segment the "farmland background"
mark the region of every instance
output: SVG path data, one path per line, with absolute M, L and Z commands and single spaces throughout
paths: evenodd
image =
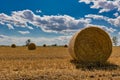
M 92 67 L 87 65 L 83 65 L 79 63 L 74 62 L 68 52 L 68 48 L 62 47 L 37 47 L 37 49 L 35 50 L 28 50 L 27 47 L 18 47 L 14 48 L 1 46 L 0 49 L 0 80 L 78 80 L 85 79 L 92 80 L 90 79 L 97 80 L 119 80 L 120 78 L 120 47 L 113 47 L 113 51 L 108 61 L 109 63 L 104 65 L 96 66 Z

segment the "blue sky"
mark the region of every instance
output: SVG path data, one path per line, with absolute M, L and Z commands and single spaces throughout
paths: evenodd
M 50 44 L 55 44 L 55 43 L 60 45 L 68 43 L 71 37 L 76 31 L 81 30 L 81 29 L 92 25 L 93 26 L 97 26 L 104 29 L 105 31 L 109 33 L 111 37 L 113 36 L 117 36 L 120 41 L 120 8 L 119 3 L 120 5 L 120 0 L 101 0 L 103 1 L 97 0 L 99 1 L 93 0 L 63 0 L 65 1 L 59 0 L 12 0 L 13 1 L 7 0 L 1 0 L 0 11 L 0 44 L 3 45 L 9 45 L 13 43 L 17 44 L 18 45 L 24 45 L 26 40 L 29 39 L 31 39 L 31 41 L 36 43 L 37 45 Z

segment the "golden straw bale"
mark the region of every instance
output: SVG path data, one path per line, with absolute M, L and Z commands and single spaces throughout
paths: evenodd
M 28 49 L 31 50 L 35 50 L 36 48 L 36 47 L 35 43 L 31 43 L 28 45 Z
M 12 48 L 16 48 L 16 45 L 14 44 L 11 45 Z
M 67 43 L 66 45 L 65 43 L 64 47 L 68 47 Z
M 101 63 L 106 62 L 109 57 L 110 57 L 112 50 L 112 43 L 110 38 L 108 34 L 103 30 L 97 27 L 89 26 L 91 27 L 88 27 L 76 33 L 75 34 L 70 41 L 69 46 L 69 52 L 70 54 L 73 58 L 74 59 L 80 62 L 85 63 L 94 63 L 98 62 Z
M 44 44 L 43 43 L 43 47 L 46 47 L 48 45 Z

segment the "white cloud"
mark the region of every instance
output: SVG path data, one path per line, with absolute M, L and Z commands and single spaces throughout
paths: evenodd
M 116 17 L 118 18 L 111 19 L 113 18 L 108 19 L 108 22 L 112 24 L 110 25 L 119 26 L 120 26 L 120 16 Z
M 36 13 L 42 13 L 42 11 L 40 10 L 36 10 Z
M 30 26 L 29 25 L 29 21 L 32 21 L 33 20 L 33 16 L 34 16 L 33 12 L 29 10 L 24 10 L 22 11 L 13 11 L 11 15 L 10 16 L 6 14 L 2 13 L 0 15 L 0 24 L 7 25 L 8 24 L 12 26 L 25 28 L 32 29 L 34 29 Z
M 107 22 L 108 23 L 109 23 L 114 26 L 119 27 L 120 25 L 120 16 L 119 16 L 115 18 L 111 18 L 100 15 L 88 14 L 89 15 L 85 15 L 85 18 L 93 19 L 98 20 L 102 20 Z
M 85 2 L 87 4 L 91 4 L 89 3 L 95 0 L 79 0 L 79 2 Z
M 119 14 L 120 10 L 120 0 L 79 0 L 80 3 L 83 2 L 87 4 L 88 4 L 92 5 L 90 7 L 95 9 L 99 9 L 99 13 L 108 12 L 114 10 L 116 10 L 116 13 L 112 14 L 117 18 L 112 18 L 100 15 L 90 14 L 89 14 L 84 17 L 91 19 L 99 20 L 103 20 L 107 22 L 105 23 L 109 23 L 113 26 L 119 27 L 120 25 L 120 18 Z M 93 4 L 90 4 L 91 3 Z
M 28 30 L 29 29 L 33 30 L 33 27 L 32 26 L 28 26 Z
M 117 12 L 113 14 L 116 18 L 117 17 L 119 16 L 119 13 Z
M 35 22 L 34 20 L 32 24 L 37 26 L 41 28 L 43 31 L 48 32 L 60 32 L 60 33 L 64 31 L 65 29 L 66 31 L 66 32 L 70 30 L 72 30 L 70 31 L 74 30 L 72 31 L 77 30 L 85 26 L 87 26 L 85 25 L 90 23 L 90 20 L 88 19 L 76 19 L 70 16 L 66 15 L 60 15 L 58 16 L 42 16 L 44 17 L 36 16 L 35 18 Z
M 89 14 L 84 16 L 87 18 L 100 20 L 105 20 L 109 19 L 109 18 L 101 15 Z
M 90 23 L 91 25 L 92 19 L 101 20 L 107 21 L 109 23 L 113 25 L 114 25 L 118 26 L 120 23 L 119 17 L 118 17 L 114 19 L 110 18 L 100 15 L 95 15 L 91 14 L 85 15 L 85 18 L 75 19 L 75 18 L 68 15 L 56 15 L 46 16 L 48 15 L 40 16 L 35 14 L 30 10 L 24 10 L 22 11 L 13 11 L 11 15 L 10 16 L 3 13 L 0 14 L 0 22 L 4 23 L 3 24 L 8 26 L 8 24 L 11 25 L 10 29 L 14 29 L 13 28 L 12 26 L 25 28 L 32 29 L 34 28 L 32 26 L 41 28 L 44 32 L 51 32 L 60 33 L 65 35 L 67 35 L 65 34 L 70 35 L 74 33 L 80 29 L 89 25 Z M 19 33 L 24 34 L 29 34 L 29 31 L 18 31 Z M 109 29 L 110 32 L 114 32 L 115 31 L 112 27 L 111 29 L 107 27 L 105 27 Z
M 23 22 L 27 22 L 28 20 L 33 21 L 34 15 L 34 13 L 30 10 L 24 10 L 22 11 L 14 11 L 12 12 L 12 16 L 9 16 L 12 18 L 17 21 L 18 19 L 18 21 L 21 20 L 19 21 L 23 20 Z
M 3 25 L 5 24 L 1 21 L 0 24 Z
M 10 24 L 5 24 L 7 25 L 9 29 L 14 29 L 14 27 Z
M 0 35 L 0 44 L 3 45 L 10 45 L 14 43 L 14 44 L 19 45 L 25 45 L 25 41 L 29 39 L 37 45 L 41 45 L 45 44 L 49 45 L 56 44 L 61 45 L 68 44 L 71 37 L 72 36 L 59 36 L 50 38 L 42 37 L 36 37 L 38 38 L 34 37 L 36 38 L 32 37 L 17 37 L 2 35 Z
M 106 31 L 108 31 L 110 33 L 114 33 L 116 30 L 117 32 L 117 30 L 111 27 L 109 28 L 105 26 L 104 29 L 105 27 Z
M 110 34 L 116 32 L 114 31 L 118 31 L 117 30 L 111 27 L 103 26 L 105 25 L 99 25 L 89 24 L 86 26 L 95 26 L 100 28 L 106 31 Z
M 117 9 L 117 11 L 120 11 L 120 5 L 119 7 L 120 3 L 120 0 L 110 0 L 112 1 L 108 0 L 79 0 L 79 2 L 83 2 L 87 4 L 93 3 L 91 6 L 91 8 L 100 9 L 99 13 L 105 12 L 109 12 L 109 11 Z
M 110 11 L 110 9 L 102 9 L 98 12 L 101 13 Z
M 9 36 L 1 35 L 0 36 L 1 39 L 8 37 Z
M 64 33 L 64 31 L 69 32 L 69 31 L 73 31 L 74 33 L 74 31 L 79 29 L 85 26 L 91 22 L 91 20 L 89 19 L 79 18 L 81 19 L 76 19 L 73 17 L 66 15 L 56 15 L 46 16 L 48 15 L 40 16 L 35 14 L 30 10 L 24 10 L 22 11 L 13 11 L 11 15 L 10 16 L 3 13 L 0 14 L 0 22 L 4 23 L 6 26 L 6 23 L 12 25 L 10 26 L 20 27 L 24 28 L 33 29 L 30 25 L 29 27 L 29 24 L 40 28 L 45 32 L 53 32 L 60 33 Z
M 29 34 L 31 32 L 27 31 L 18 31 L 19 33 L 25 35 L 25 34 Z
M 56 44 L 61 45 L 68 44 L 73 34 L 69 36 L 68 35 L 64 36 L 58 36 L 49 38 L 45 37 L 18 37 L 12 36 L 0 35 L 0 44 L 3 45 L 11 45 L 13 43 L 17 45 L 25 45 L 25 41 L 29 39 L 36 44 L 39 45 L 47 44 L 48 45 Z M 89 24 L 89 26 L 97 26 L 105 30 L 110 33 L 116 31 L 115 29 L 111 28 L 107 28 L 106 26 L 94 25 L 90 24 L 92 25 Z
M 117 33 L 120 35 L 120 32 Z

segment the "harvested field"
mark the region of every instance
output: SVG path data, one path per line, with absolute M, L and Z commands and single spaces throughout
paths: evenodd
M 92 80 L 120 80 L 120 47 L 113 47 L 113 51 L 108 61 L 109 63 L 103 65 L 99 65 L 91 66 L 78 63 L 72 60 L 72 59 L 69 53 L 68 52 L 68 48 L 62 47 L 37 47 L 37 49 L 35 50 L 28 50 L 27 47 L 18 47 L 14 48 L 8 47 L 0 47 L 0 80 L 87 80 L 85 79 Z

